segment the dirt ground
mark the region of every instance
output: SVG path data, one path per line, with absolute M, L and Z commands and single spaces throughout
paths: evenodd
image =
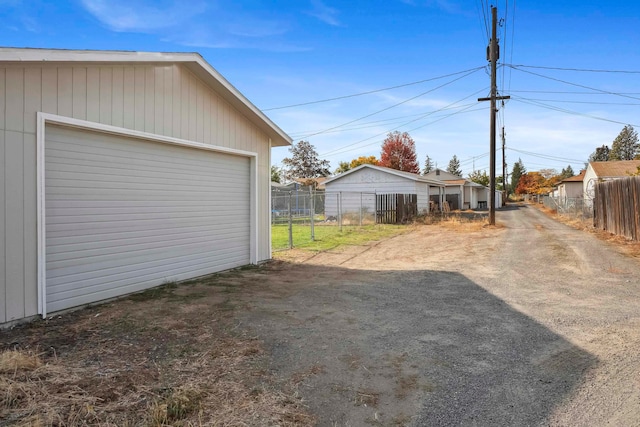
M 416 226 L 411 232 L 378 242 L 315 254 L 301 251 L 286 252 L 267 265 L 171 287 L 3 332 L 0 349 L 20 349 L 24 364 L 0 372 L 0 389 L 5 388 L 0 424 L 20 424 L 35 419 L 41 425 L 111 424 L 116 425 L 200 425 L 441 426 L 448 425 L 561 426 L 640 425 L 640 260 L 623 245 L 616 245 L 558 223 L 535 208 L 522 205 L 498 211 L 496 228 L 464 223 Z M 28 354 L 37 358 L 30 366 Z

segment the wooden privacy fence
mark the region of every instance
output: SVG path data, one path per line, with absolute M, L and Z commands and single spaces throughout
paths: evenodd
M 640 177 L 631 177 L 597 183 L 594 189 L 594 227 L 638 241 L 640 241 Z
M 376 194 L 376 223 L 393 224 L 405 223 L 411 220 L 416 216 L 418 211 L 417 206 L 417 194 Z

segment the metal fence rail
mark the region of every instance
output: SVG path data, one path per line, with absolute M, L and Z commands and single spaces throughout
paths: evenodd
M 631 177 L 597 183 L 594 189 L 594 227 L 637 241 L 640 240 L 640 177 Z
M 376 195 L 376 193 L 358 192 L 349 192 L 327 193 L 323 191 L 312 191 L 304 188 L 299 190 L 287 190 L 272 191 L 271 200 L 271 219 L 273 240 L 272 247 L 276 250 L 294 247 L 297 243 L 314 241 L 317 235 L 326 236 L 341 232 L 344 227 L 368 227 L 384 224 L 406 223 L 415 217 L 417 213 L 417 195 L 394 194 L 390 195 Z M 384 198 L 385 204 L 381 204 L 383 200 L 376 199 Z
M 557 211 L 558 214 L 584 219 L 593 218 L 593 210 L 591 200 L 586 200 L 582 198 L 561 198 L 557 197 L 543 196 L 542 201 L 545 207 Z

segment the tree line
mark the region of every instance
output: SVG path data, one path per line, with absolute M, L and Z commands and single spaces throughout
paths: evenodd
M 640 144 L 638 140 L 638 134 L 632 125 L 626 125 L 612 143 L 611 148 L 607 145 L 602 145 L 601 147 L 597 147 L 593 153 L 589 156 L 589 162 L 604 161 L 610 161 L 629 160 L 640 159 Z
M 520 158 L 514 165 L 512 170 L 510 192 L 517 194 L 544 194 L 552 191 L 553 187 L 564 179 L 574 176 L 575 174 L 570 165 L 559 173 L 551 169 L 545 169 L 535 172 L 527 172 Z M 640 159 L 640 145 L 637 132 L 632 125 L 626 125 L 612 142 L 611 147 L 605 144 L 596 148 L 585 163 L 585 170 L 589 162 L 599 162 L 629 160 L 636 160 Z M 640 174 L 640 166 L 637 173 Z
M 350 161 L 340 161 L 338 167 L 334 170 L 334 174 L 344 173 L 363 164 L 371 164 L 407 172 L 426 175 L 435 169 L 435 163 L 427 154 L 422 171 L 420 169 L 413 138 L 406 132 L 393 131 L 389 133 L 382 144 L 380 158 L 373 156 L 361 156 Z M 283 168 L 279 168 L 275 165 L 271 166 L 271 181 L 277 182 L 324 177 L 331 175 L 329 161 L 320 159 L 313 145 L 303 140 L 290 147 L 290 156 L 282 160 Z M 450 173 L 462 177 L 462 172 L 458 157 L 454 154 L 446 169 Z M 484 176 L 478 176 L 474 174 L 473 179 L 484 179 Z
M 373 156 L 361 156 L 349 161 L 341 161 L 333 173 L 337 174 L 346 172 L 363 164 L 371 164 L 413 173 L 426 175 L 436 168 L 434 161 L 427 155 L 422 170 L 420 170 L 413 138 L 406 132 L 393 131 L 389 133 L 382 144 L 380 158 Z M 317 178 L 331 175 L 330 162 L 319 158 L 314 146 L 307 141 L 301 141 L 289 148 L 291 155 L 283 160 L 283 169 L 272 165 L 271 172 L 272 181 Z M 553 169 L 542 169 L 538 171 L 527 172 L 522 160 L 518 159 L 514 165 L 510 176 L 511 180 L 503 185 L 501 176 L 496 178 L 497 189 L 506 190 L 511 194 L 545 194 L 564 179 L 574 176 L 575 172 L 570 165 L 560 171 Z M 640 145 L 637 131 L 630 125 L 626 125 L 612 143 L 610 147 L 606 144 L 596 148 L 587 161 L 610 161 L 640 159 Z M 486 186 L 490 186 L 490 178 L 485 171 L 474 171 L 466 177 L 471 181 Z M 445 170 L 457 176 L 463 176 L 459 159 L 454 154 Z

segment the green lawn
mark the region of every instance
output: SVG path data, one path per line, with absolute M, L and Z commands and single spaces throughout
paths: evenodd
M 341 232 L 337 225 L 318 224 L 314 227 L 315 235 L 315 241 L 311 240 L 310 228 L 309 224 L 303 225 L 294 224 L 292 232 L 293 238 L 293 244 L 295 248 L 302 248 L 314 251 L 320 251 L 330 249 L 342 245 L 355 245 L 390 237 L 401 233 L 407 230 L 407 226 L 382 224 L 378 225 L 354 226 L 344 226 Z M 287 249 L 289 244 L 288 239 L 288 225 L 272 225 L 272 246 L 273 250 Z

